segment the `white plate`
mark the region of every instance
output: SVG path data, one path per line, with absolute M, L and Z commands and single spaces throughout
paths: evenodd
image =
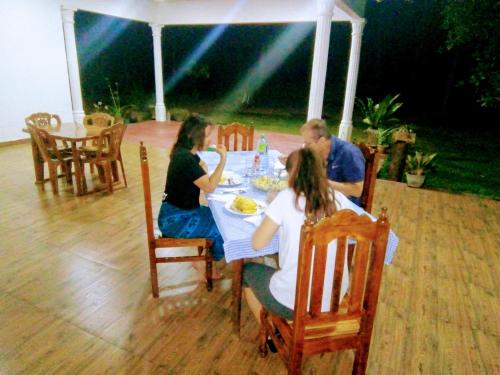
M 226 179 L 226 183 L 219 183 L 218 186 L 223 187 L 231 187 L 238 186 L 242 184 L 244 180 L 241 176 L 234 172 L 229 171 L 227 172 L 223 172 L 222 177 Z
M 239 211 L 232 208 L 233 201 L 227 202 L 224 206 L 226 210 L 236 215 L 243 216 L 252 216 L 259 215 L 263 213 L 267 206 L 268 205 L 264 202 L 259 200 L 254 200 L 257 204 L 257 209 L 255 213 L 244 213 Z

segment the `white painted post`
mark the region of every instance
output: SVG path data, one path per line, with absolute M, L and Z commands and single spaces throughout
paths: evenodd
M 331 26 L 335 4 L 334 0 L 318 0 L 318 13 L 315 38 L 313 62 L 310 91 L 308 111 L 307 119 L 317 118 L 321 118 L 322 114 L 327 65 Z
M 343 112 L 341 123 L 339 129 L 338 137 L 344 140 L 350 140 L 352 132 L 352 118 L 355 99 L 356 89 L 359 67 L 361 44 L 363 29 L 365 24 L 365 20 L 357 20 L 355 21 L 351 21 L 352 26 L 351 43 L 348 72 L 347 79 Z
M 66 54 L 69 79 L 71 97 L 73 114 L 73 118 L 76 123 L 82 123 L 84 115 L 81 86 L 78 60 L 74 24 L 74 17 L 75 9 L 70 9 L 61 7 Z
M 163 77 L 162 71 L 163 67 L 162 59 L 161 42 L 161 30 L 164 25 L 156 24 L 149 24 L 152 30 L 154 51 L 155 84 L 156 97 L 156 101 L 155 110 L 156 121 L 166 121 L 166 108 L 164 102 Z

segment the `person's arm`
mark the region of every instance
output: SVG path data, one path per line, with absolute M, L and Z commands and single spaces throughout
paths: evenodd
M 260 250 L 270 243 L 272 238 L 278 229 L 280 227 L 275 222 L 266 215 L 261 223 L 254 233 L 252 237 L 252 247 L 256 250 Z
M 363 189 L 364 181 L 352 182 L 340 182 L 329 180 L 329 184 L 333 189 L 341 192 L 347 196 L 360 197 L 362 194 Z
M 215 170 L 210 176 L 206 174 L 194 181 L 195 185 L 205 192 L 210 193 L 214 191 L 218 185 L 222 176 L 223 171 L 225 166 L 227 154 L 225 147 L 221 145 L 218 145 L 215 150 L 220 156 L 220 160 Z

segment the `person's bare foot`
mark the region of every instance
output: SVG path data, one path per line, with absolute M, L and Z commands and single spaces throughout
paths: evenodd
M 197 272 L 201 280 L 207 281 L 206 280 L 206 266 L 204 262 L 191 262 L 192 266 Z M 223 278 L 224 276 L 213 263 L 212 268 L 212 280 L 219 280 Z

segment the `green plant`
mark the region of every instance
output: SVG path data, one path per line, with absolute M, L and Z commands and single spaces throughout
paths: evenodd
M 119 91 L 119 87 L 118 82 L 114 83 L 114 90 L 112 86 L 108 81 L 108 86 L 110 93 L 111 100 L 111 104 L 109 107 L 109 112 L 115 119 L 125 117 L 125 112 L 130 109 L 135 107 L 132 105 L 121 105 L 121 101 Z
M 437 154 L 438 153 L 428 154 L 424 154 L 418 151 L 416 151 L 414 155 L 408 155 L 406 162 L 406 169 L 408 173 L 418 175 L 424 175 L 427 170 L 429 170 L 432 166 L 433 161 Z
M 367 124 L 372 128 L 376 129 L 381 128 L 385 128 L 400 122 L 393 114 L 404 104 L 396 101 L 399 96 L 399 94 L 392 97 L 389 95 L 384 98 L 380 103 L 375 104 L 372 98 L 367 98 L 365 102 L 357 98 L 357 103 L 363 115 L 363 123 Z
M 171 119 L 175 121 L 183 121 L 190 115 L 190 111 L 184 108 L 176 107 L 169 109 L 170 115 L 171 115 Z
M 377 144 L 382 145 L 388 145 L 390 142 L 390 138 L 391 134 L 395 131 L 395 128 L 390 128 L 386 129 L 378 128 L 377 131 Z

